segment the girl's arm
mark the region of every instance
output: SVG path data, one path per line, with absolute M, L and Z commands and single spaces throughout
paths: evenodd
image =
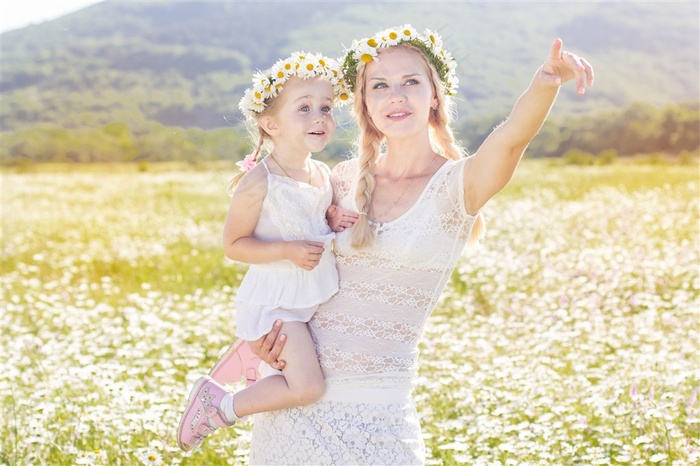
M 331 229 L 335 232 L 341 232 L 352 227 L 359 217 L 359 213 L 349 210 L 347 210 L 339 206 L 340 200 L 338 195 L 339 189 L 338 185 L 339 181 L 338 177 L 340 176 L 338 170 L 342 165 L 338 164 L 331 172 L 326 165 L 324 167 L 330 178 L 331 185 L 333 194 L 332 205 L 327 209 L 326 216 L 327 221 Z
M 470 165 L 464 169 L 465 203 L 468 213 L 476 214 L 484 205 L 491 198 L 509 182 L 525 150 L 534 136 L 538 133 L 548 114 L 562 84 L 575 78 L 578 94 L 584 94 L 586 84 L 592 87 L 594 79 L 592 67 L 586 60 L 562 49 L 562 40 L 556 39 L 552 45 L 548 59 L 536 73 L 529 87 L 519 98 L 507 119 L 492 132 L 473 156 L 466 162 Z
M 263 241 L 254 237 L 253 233 L 258 220 L 267 190 L 267 172 L 259 165 L 251 170 L 241 179 L 232 196 L 224 226 L 223 235 L 223 247 L 225 255 L 230 259 L 250 264 L 266 263 L 284 260 L 290 260 L 298 266 L 306 270 L 312 270 L 319 262 L 324 249 L 324 243 L 311 241 Z
M 326 212 L 326 219 L 331 230 L 335 232 L 341 232 L 352 227 L 359 217 L 358 213 L 348 210 L 333 204 L 329 206 Z

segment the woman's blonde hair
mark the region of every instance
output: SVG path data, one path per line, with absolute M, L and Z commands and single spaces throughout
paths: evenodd
M 376 127 L 369 116 L 365 101 L 366 91 L 366 64 L 361 62 L 358 66 L 354 94 L 354 110 L 360 132 L 357 143 L 358 157 L 358 170 L 356 192 L 355 191 L 356 202 L 360 215 L 353 228 L 351 236 L 353 248 L 362 249 L 371 246 L 375 239 L 375 233 L 367 218 L 374 188 L 377 162 L 384 136 Z M 456 141 L 451 127 L 452 117 L 454 112 L 452 98 L 445 93 L 444 86 L 435 68 L 420 49 L 410 44 L 400 43 L 400 44 L 382 49 L 380 53 L 386 53 L 399 48 L 411 50 L 419 56 L 428 74 L 433 93 L 437 100 L 437 108 L 430 113 L 429 122 L 429 130 L 430 140 L 434 150 L 445 158 L 452 160 L 461 159 L 465 152 Z M 473 244 L 482 236 L 484 228 L 483 217 L 479 215 L 468 240 L 468 244 Z

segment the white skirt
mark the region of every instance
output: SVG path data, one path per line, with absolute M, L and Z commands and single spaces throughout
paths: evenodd
M 338 290 L 338 274 L 334 255 L 331 248 L 327 246 L 318 265 L 311 271 L 304 270 L 289 261 L 250 265 L 236 296 L 236 336 L 249 341 L 256 340 L 270 331 L 274 322 L 279 319 L 284 322 L 298 321 L 303 322 L 309 321 L 321 303 L 328 301 Z
M 425 460 L 425 450 L 417 412 L 407 390 L 372 388 L 336 389 L 330 388 L 321 401 L 305 407 L 299 407 L 254 415 L 250 459 L 250 465 L 423 465 Z

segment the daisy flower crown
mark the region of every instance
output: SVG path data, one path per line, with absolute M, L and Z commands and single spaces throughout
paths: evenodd
M 379 49 L 394 46 L 402 43 L 406 43 L 415 46 L 425 54 L 429 61 L 435 68 L 444 86 L 445 94 L 451 96 L 455 96 L 459 81 L 456 73 L 457 63 L 450 53 L 444 50 L 442 46 L 442 40 L 438 34 L 426 28 L 423 34 L 419 34 L 409 23 L 401 27 L 391 28 L 381 31 L 370 37 L 354 41 L 351 47 L 345 51 L 342 68 L 345 81 L 350 90 L 354 92 L 357 76 L 357 68 L 360 62 L 367 63 L 378 60 Z
M 295 52 L 289 58 L 278 60 L 267 72 L 257 71 L 253 77 L 253 86 L 245 91 L 244 95 L 239 104 L 239 109 L 248 118 L 253 119 L 264 110 L 267 100 L 276 96 L 281 92 L 285 83 L 289 78 L 294 76 L 305 79 L 321 76 L 329 80 L 333 87 L 334 98 L 341 102 L 348 101 L 350 92 L 338 62 L 322 55 L 302 52 Z

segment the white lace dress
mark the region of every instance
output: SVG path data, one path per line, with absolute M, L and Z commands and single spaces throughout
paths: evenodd
M 393 221 L 376 225 L 377 243 L 368 250 L 356 251 L 350 245 L 347 232 L 338 235 L 335 248 L 340 284 L 339 292 L 320 307 L 309 323 L 328 388 L 321 401 L 311 405 L 255 415 L 250 459 L 250 463 L 270 465 L 363 464 L 404 465 L 424 463 L 424 448 L 418 416 L 410 395 L 417 372 L 418 346 L 426 320 L 433 309 L 467 240 L 475 219 L 466 213 L 463 200 L 463 161 L 448 161 L 436 172 L 417 201 L 405 214 Z M 334 170 L 334 185 L 337 203 L 345 208 L 357 211 L 354 199 L 356 160 L 340 163 Z
M 259 218 L 253 233 L 256 238 L 267 241 L 280 240 L 309 240 L 327 243 L 319 264 L 311 271 L 304 270 L 288 260 L 250 265 L 236 296 L 236 336 L 245 340 L 255 340 L 270 331 L 275 320 L 308 322 L 320 304 L 328 300 L 338 289 L 338 275 L 331 244 L 335 235 L 327 224 L 325 214 L 332 201 L 332 190 L 330 182 L 330 173 L 325 165 L 314 161 L 314 166 L 321 171 L 324 181 L 320 188 L 269 172 L 264 159 L 262 163 L 268 171 L 267 180 L 267 192 L 263 202 Z

